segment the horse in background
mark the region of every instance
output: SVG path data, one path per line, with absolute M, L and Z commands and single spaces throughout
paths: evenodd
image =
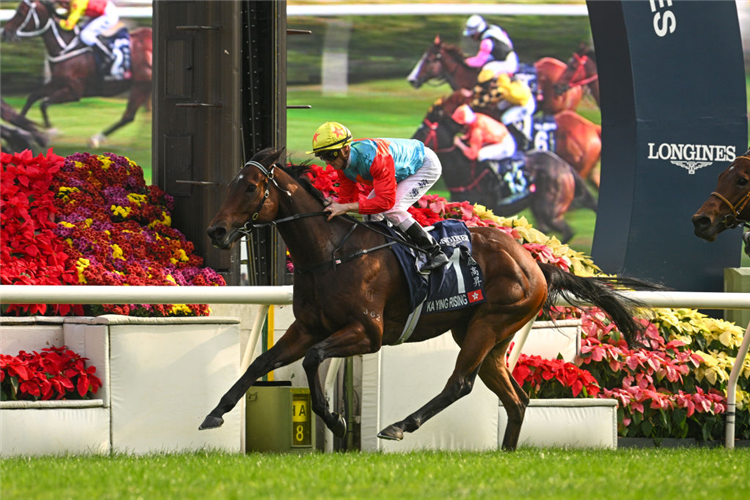
M 422 142 L 439 156 L 443 169 L 442 177 L 453 201 L 467 201 L 484 205 L 498 215 L 511 216 L 529 207 L 534 217 L 537 229 L 546 233 L 553 231 L 559 233 L 561 242 L 567 243 L 575 233 L 564 218 L 574 201 L 580 207 L 596 210 L 597 203 L 581 176 L 566 162 L 554 153 L 547 151 L 530 151 L 525 153 L 525 168 L 535 187 L 529 196 L 505 205 L 502 198 L 503 184 L 487 163 L 471 161 L 454 145 L 454 137 L 462 131 L 462 127 L 451 118 L 452 112 L 461 103 L 462 97 L 455 93 L 448 98 L 437 101 L 428 111 L 420 126 L 412 137 Z
M 458 47 L 441 41 L 440 36 L 436 35 L 432 46 L 428 48 L 407 77 L 407 81 L 417 89 L 428 81 L 435 80 L 448 83 L 454 91 L 461 88 L 472 90 L 476 84 L 478 75 L 481 69 L 468 66 L 465 62 L 465 56 Z M 544 113 L 552 115 L 566 109 L 575 110 L 583 97 L 583 85 L 572 85 L 565 91 L 561 85 L 559 96 L 556 92 L 555 86 L 568 69 L 568 65 L 554 58 L 544 57 L 534 64 L 537 74 L 537 80 L 541 95 L 536 108 Z M 591 75 L 587 72 L 591 69 L 596 70 L 595 60 L 590 57 L 583 67 L 588 79 Z M 590 86 L 595 85 L 598 97 L 598 80 L 594 79 L 584 84 Z M 574 66 L 570 78 L 575 77 L 578 66 Z
M 18 38 L 41 36 L 47 52 L 47 60 L 50 64 L 51 76 L 48 82 L 31 93 L 20 113 L 23 117 L 35 102 L 41 100 L 40 106 L 45 128 L 52 128 L 48 115 L 48 105 L 79 101 L 84 97 L 104 96 L 108 98 L 130 90 L 126 109 L 120 120 L 102 132 L 91 137 L 89 144 L 97 148 L 106 137 L 121 127 L 133 121 L 138 109 L 149 104 L 152 88 L 152 28 L 139 28 L 131 32 L 132 78 L 125 80 L 103 81 L 98 73 L 92 48 L 82 44 L 78 38 L 78 27 L 73 31 L 62 30 L 55 20 L 54 6 L 41 0 L 22 0 L 14 15 L 3 27 L 2 41 L 14 41 Z
M 555 96 L 560 96 L 572 88 L 586 86 L 590 92 L 596 103 L 600 108 L 600 97 L 598 75 L 598 69 L 594 49 L 584 42 L 582 42 L 577 50 L 569 60 L 565 70 L 554 85 Z
M 8 153 L 20 152 L 29 149 L 33 149 L 35 144 L 42 148 L 48 147 L 49 140 L 45 133 L 39 130 L 35 123 L 22 116 L 3 99 L 0 99 L 1 103 L 0 116 L 1 120 L 13 126 L 9 126 L 5 125 L 0 128 L 0 133 L 3 142 L 2 151 Z
M 284 151 L 268 149 L 256 153 L 230 183 L 227 197 L 206 231 L 215 247 L 226 249 L 257 227 L 275 226 L 287 245 L 295 269 L 293 303 L 294 322 L 274 346 L 256 358 L 236 383 L 226 392 L 200 425 L 200 430 L 221 427 L 224 414 L 232 410 L 259 378 L 272 370 L 302 359 L 310 390 L 312 409 L 338 438 L 346 435 L 346 419 L 328 409 L 318 371 L 324 360 L 374 353 L 383 346 L 397 344 L 411 313 L 408 284 L 394 252 L 388 249 L 390 237 L 351 217 L 339 216 L 327 223 L 324 210 L 325 197 L 304 177 L 304 165 L 287 169 L 276 164 Z M 469 231 L 473 258 L 483 272 L 485 301 L 457 310 L 421 315 L 407 343 L 424 341 L 450 331 L 460 350 L 452 373 L 442 391 L 404 419 L 380 430 L 379 439 L 399 440 L 472 391 L 477 375 L 501 401 L 509 417 L 501 447 L 515 451 L 529 398 L 509 372 L 505 358 L 514 334 L 562 295 L 577 304 L 589 301 L 610 316 L 630 345 L 637 345 L 642 327 L 633 317 L 635 303 L 615 290 L 615 286 L 636 286 L 625 278 L 578 277 L 550 264 L 538 263 L 522 245 L 497 227 L 470 227 Z
M 575 169 L 582 178 L 591 180 L 598 189 L 600 178 L 600 172 L 595 169 L 601 158 L 601 126 L 595 124 L 575 112 L 568 110 L 553 115 L 557 126 L 554 152 Z M 471 103 L 474 94 L 464 89 L 459 89 L 444 100 L 442 105 L 446 114 L 450 117 L 457 106 Z M 495 107 L 472 108 L 477 112 L 485 114 L 501 122 L 502 112 Z
M 725 171 L 719 174 L 716 188 L 692 217 L 695 235 L 702 239 L 709 241 L 714 241 L 720 233 L 727 229 L 750 225 L 750 149 L 742 155 L 736 158 Z M 750 250 L 746 242 L 745 249 L 746 253 Z

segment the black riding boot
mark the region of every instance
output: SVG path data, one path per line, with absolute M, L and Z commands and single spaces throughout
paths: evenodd
M 521 152 L 529 150 L 531 146 L 531 143 L 524 132 L 516 127 L 513 123 L 509 125 L 507 125 L 507 129 L 515 141 L 517 146 L 517 151 Z
M 422 272 L 429 272 L 448 263 L 448 259 L 441 249 L 439 244 L 424 230 L 420 224 L 415 222 L 405 231 L 406 235 L 410 238 L 413 243 L 428 253 L 428 258 L 420 270 Z

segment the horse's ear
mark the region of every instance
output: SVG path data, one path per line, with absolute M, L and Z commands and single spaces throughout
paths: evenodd
M 440 45 L 441 43 L 440 36 L 441 35 L 437 34 L 434 40 L 434 44 L 436 45 Z
M 271 147 L 262 150 L 256 153 L 252 158 L 254 160 L 259 162 L 265 166 L 268 167 L 277 162 L 279 158 L 283 155 L 285 148 L 276 149 Z
M 750 156 L 750 149 L 749 149 L 741 156 Z
M 471 98 L 473 95 L 473 91 L 468 89 L 460 89 L 461 95 L 465 98 Z

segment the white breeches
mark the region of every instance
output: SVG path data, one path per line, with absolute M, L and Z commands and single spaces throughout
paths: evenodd
M 483 66 L 483 69 L 492 69 L 496 76 L 502 73 L 506 73 L 512 75 L 518 71 L 519 62 L 518 57 L 515 51 L 509 53 L 504 61 L 493 61 L 488 63 Z
M 82 42 L 89 46 L 93 46 L 96 42 L 98 35 L 105 31 L 110 29 L 118 23 L 119 17 L 116 6 L 111 1 L 106 6 L 104 14 L 90 21 L 82 30 L 79 36 Z
M 485 146 L 479 150 L 477 159 L 478 161 L 493 160 L 500 160 L 512 156 L 516 151 L 516 144 L 512 136 L 509 134 L 499 143 Z
M 430 149 L 425 146 L 425 156 L 422 167 L 417 170 L 414 174 L 397 183 L 395 204 L 391 209 L 378 215 L 384 217 L 394 225 L 405 231 L 416 222 L 408 212 L 408 208 L 418 201 L 437 181 L 442 173 L 442 166 L 436 154 Z M 383 220 L 377 216 L 371 216 L 370 220 Z M 373 190 L 367 198 L 376 196 Z

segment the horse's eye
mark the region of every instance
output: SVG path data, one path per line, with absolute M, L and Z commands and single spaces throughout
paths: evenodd
M 246 189 L 246 192 L 250 193 L 254 192 L 257 188 L 258 187 L 254 184 L 249 184 Z
M 748 184 L 748 179 L 745 177 L 740 177 L 737 182 L 738 185 L 740 186 L 744 186 Z

